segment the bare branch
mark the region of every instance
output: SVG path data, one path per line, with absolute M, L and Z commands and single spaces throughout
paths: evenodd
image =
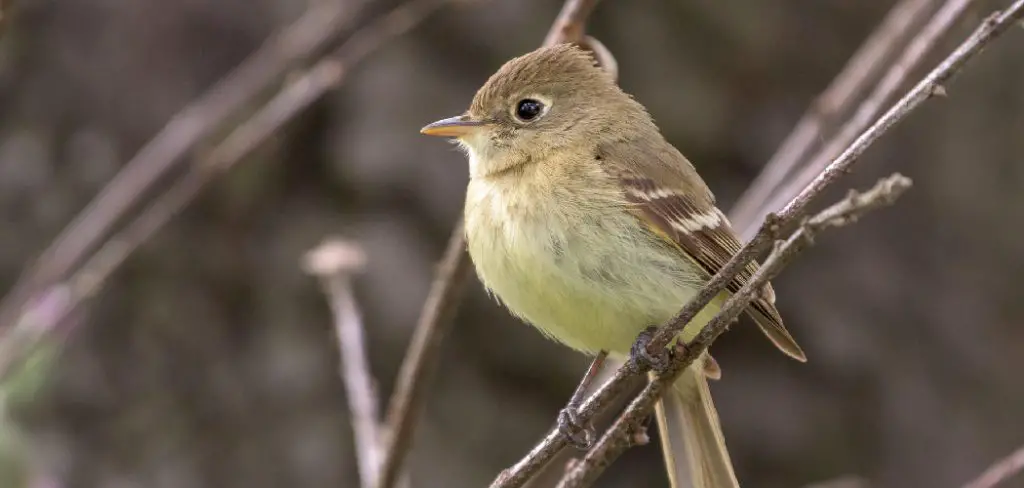
M 1024 447 L 1020 447 L 1008 456 L 1000 460 L 991 466 L 977 478 L 964 486 L 964 488 L 993 488 L 1005 481 L 1019 474 L 1024 468 Z
M 428 295 L 400 370 L 395 390 L 390 400 L 387 414 L 388 440 L 379 488 L 391 488 L 395 482 L 397 474 L 411 445 L 415 423 L 436 363 L 439 347 L 444 336 L 451 327 L 452 317 L 471 270 L 470 263 L 465 248 L 463 223 L 460 219 L 456 224 L 449 240 L 446 251 Z M 543 45 L 552 45 L 565 42 L 582 42 L 585 22 L 596 5 L 598 0 L 567 0 L 545 40 Z M 594 49 L 594 45 L 603 48 L 598 41 L 591 46 L 602 65 L 617 70 L 617 65 L 607 49 Z
M 350 25 L 355 13 L 342 6 L 342 2 L 315 2 L 307 13 L 273 37 L 238 67 L 172 118 L 160 133 L 148 142 L 62 232 L 23 274 L 0 306 L 0 324 L 14 324 L 27 302 L 44 288 L 66 277 L 158 180 L 165 175 L 197 145 L 216 131 L 230 117 L 286 75 L 288 71 L 322 48 Z
M 994 39 L 1003 33 L 1024 15 L 1024 0 L 1018 0 L 1001 13 L 997 12 L 984 21 L 972 35 L 859 137 L 790 202 L 778 215 L 770 214 L 759 231 L 702 289 L 679 313 L 670 323 L 660 328 L 650 347 L 663 347 L 702 309 L 756 256 L 768 250 L 780 235 L 783 225 L 796 221 L 805 214 L 812 199 L 850 170 L 859 157 L 871 144 L 935 93 L 937 88 L 950 81 L 963 65 Z M 506 488 L 519 487 L 567 445 L 567 438 L 555 428 L 519 462 L 502 472 L 492 484 L 491 488 Z M 588 422 L 595 413 L 625 389 L 634 374 L 620 367 L 611 378 L 583 403 L 577 415 L 581 422 Z M 708 324 L 702 333 L 718 335 Z M 660 396 L 660 389 L 656 388 L 654 394 Z
M 761 202 L 760 206 L 752 216 L 751 221 L 756 221 L 772 210 L 778 208 L 789 200 L 789 196 L 795 193 L 815 177 L 870 124 L 874 121 L 885 105 L 904 83 L 909 75 L 920 66 L 926 56 L 946 32 L 963 16 L 967 9 L 975 0 L 948 0 L 910 43 L 902 54 L 890 68 L 869 96 L 865 99 L 837 133 L 809 160 L 805 166 L 774 195 L 766 195 L 770 200 Z
M 758 295 L 763 287 L 804 250 L 813 244 L 815 236 L 824 229 L 851 224 L 868 212 L 891 204 L 912 185 L 910 180 L 898 174 L 880 180 L 871 190 L 864 193 L 851 192 L 847 197 L 807 220 L 785 241 L 777 245 L 748 283 L 726 301 L 721 310 L 690 343 L 676 350 L 680 353 L 671 368 L 646 386 L 582 460 L 578 462 L 559 484 L 559 488 L 578 488 L 591 485 L 608 466 L 631 445 L 631 429 L 649 414 L 665 389 L 669 388 L 682 371 L 700 355 L 731 323 L 735 321 Z
M 371 488 L 375 486 L 382 453 L 382 436 L 378 415 L 378 401 L 365 348 L 364 329 L 352 289 L 352 275 L 362 270 L 365 263 L 365 255 L 358 246 L 340 239 L 328 239 L 304 257 L 303 268 L 308 274 L 318 277 L 333 313 L 341 363 L 341 375 L 345 386 L 351 414 L 355 448 L 362 488 Z
M 755 222 L 763 218 L 762 210 L 777 188 L 805 158 L 827 130 L 840 119 L 877 78 L 880 71 L 910 39 L 913 32 L 939 4 L 939 0 L 901 0 L 886 16 L 850 59 L 843 69 L 826 89 L 812 104 L 757 177 L 734 205 L 730 213 L 733 222 Z
M 566 0 L 561 11 L 544 40 L 543 45 L 550 46 L 567 42 L 578 42 L 583 40 L 586 23 L 598 3 L 598 0 Z
M 450 326 L 462 291 L 471 271 L 470 260 L 466 258 L 462 222 L 459 221 L 452 234 L 430 290 L 399 373 L 396 386 L 390 400 L 386 420 L 388 438 L 378 488 L 391 488 L 396 481 L 405 457 L 411 447 L 414 423 L 422 406 L 430 379 L 436 367 L 439 347 Z
M 11 366 L 19 363 L 32 349 L 32 341 L 27 340 L 55 327 L 82 303 L 93 296 L 112 273 L 137 249 L 198 195 L 207 184 L 247 155 L 277 130 L 330 90 L 341 84 L 347 71 L 387 40 L 403 33 L 450 0 L 411 0 L 353 34 L 332 57 L 322 60 L 286 86 L 207 154 L 200 157 L 200 163 L 150 204 L 122 230 L 113 236 L 70 277 L 63 283 L 47 284 L 43 280 L 38 292 L 24 281 L 6 298 L 17 321 L 6 329 L 0 343 L 0 378 L 4 377 Z M 145 147 L 133 161 L 142 161 L 143 171 L 151 165 L 172 164 L 200 142 L 200 134 L 182 138 L 179 120 L 193 120 L 187 113 L 202 114 L 203 125 L 214 127 L 212 112 L 221 117 L 221 112 L 208 109 L 201 102 L 209 99 L 220 100 L 214 92 L 194 102 L 180 114 L 147 146 L 156 148 L 147 153 Z M 122 188 L 122 197 L 134 201 L 143 193 L 129 183 L 140 184 L 139 176 L 123 176 L 136 164 L 131 162 L 107 188 Z M 59 309 L 42 314 L 33 312 L 31 304 L 40 301 L 32 297 L 51 295 L 58 290 L 67 295 Z M 256 70 L 242 66 L 230 77 L 237 77 Z M 224 90 L 236 85 L 225 80 L 216 85 Z M 59 275 L 67 273 L 73 263 L 61 267 Z M 18 287 L 31 294 L 18 297 Z M 22 331 L 26 324 L 33 326 L 30 334 Z M 159 175 L 146 173 L 146 182 L 151 176 L 155 180 Z M 105 216 L 89 216 L 95 222 Z M 64 234 L 79 235 L 69 228 Z M 257 53 L 252 59 L 268 57 Z M 127 210 L 118 208 L 118 215 Z M 66 279 L 54 274 L 56 280 Z M 247 79 L 245 87 L 253 83 Z

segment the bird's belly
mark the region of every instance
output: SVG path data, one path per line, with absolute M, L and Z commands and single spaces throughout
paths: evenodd
M 515 314 L 535 326 L 547 335 L 575 349 L 587 352 L 605 350 L 626 354 L 638 333 L 648 326 L 661 324 L 673 316 L 698 289 L 701 276 L 679 254 L 638 225 L 634 217 L 621 210 L 595 215 L 591 211 L 584 221 L 553 208 L 514 217 L 502 209 L 478 208 L 467 214 L 467 238 L 471 255 L 481 282 Z

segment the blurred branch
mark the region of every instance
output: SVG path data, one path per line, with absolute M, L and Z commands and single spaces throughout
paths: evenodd
M 660 328 L 650 342 L 649 348 L 664 347 L 701 310 L 751 261 L 758 255 L 769 250 L 781 234 L 783 227 L 796 222 L 806 214 L 811 201 L 843 175 L 850 171 L 863 152 L 880 137 L 924 102 L 941 91 L 943 84 L 949 82 L 961 68 L 990 42 L 1003 33 L 1024 15 L 1024 0 L 1018 0 L 1002 12 L 996 12 L 984 21 L 978 29 L 825 168 L 777 214 L 769 214 L 760 229 L 671 321 Z M 494 488 L 519 487 L 569 443 L 567 437 L 554 429 L 521 460 L 501 473 L 490 487 Z M 626 387 L 629 378 L 636 374 L 621 366 L 611 378 L 583 403 L 577 415 L 581 422 L 588 421 Z M 721 311 L 686 348 L 685 354 L 680 354 L 673 363 L 677 365 L 683 360 L 692 361 L 728 324 Z M 660 380 L 649 385 L 642 396 L 634 401 L 633 405 L 645 405 L 658 399 L 661 393 Z M 612 429 L 603 436 L 597 445 L 608 444 L 618 430 Z M 728 303 L 738 304 L 743 295 L 738 292 Z M 591 469 L 603 469 L 607 464 L 600 464 Z
M 451 327 L 453 315 L 471 271 L 470 261 L 465 251 L 463 223 L 461 219 L 456 224 L 449 239 L 445 254 L 440 264 L 401 367 L 394 392 L 389 403 L 387 416 L 388 440 L 379 488 L 390 488 L 394 485 L 397 474 L 411 446 L 414 428 L 434 369 L 442 340 Z M 582 41 L 586 20 L 597 4 L 597 0 L 567 0 L 544 41 L 544 45 Z M 617 67 L 608 50 L 596 51 L 598 57 L 605 57 L 603 66 Z
M 354 15 L 338 1 L 316 3 L 294 23 L 273 36 L 257 51 L 219 82 L 173 117 L 163 129 L 147 143 L 61 233 L 24 273 L 0 305 L 0 324 L 14 324 L 29 300 L 43 289 L 66 277 L 128 211 L 136 205 L 147 191 L 202 141 L 214 133 L 233 115 L 284 77 L 290 70 L 321 49 L 351 24 Z
M 677 346 L 672 367 L 647 385 L 580 462 L 576 463 L 559 484 L 559 488 L 578 488 L 591 485 L 609 464 L 633 444 L 631 430 L 650 414 L 665 389 L 669 388 L 686 367 L 700 356 L 715 339 L 727 329 L 760 294 L 763 287 L 803 251 L 812 245 L 817 234 L 823 230 L 853 223 L 868 212 L 890 205 L 911 186 L 911 181 L 902 175 L 894 174 L 881 180 L 871 189 L 863 193 L 852 191 L 845 198 L 803 222 L 791 236 L 783 242 L 778 242 L 763 264 L 745 285 L 728 299 L 719 312 L 689 344 Z M 766 228 L 761 233 L 772 234 L 771 229 Z
M 200 157 L 200 164 L 190 170 L 150 204 L 122 230 L 113 236 L 66 281 L 47 284 L 40 291 L 28 296 L 32 303 L 39 302 L 35 297 L 58 294 L 62 297 L 58 309 L 40 312 L 12 300 L 20 297 L 8 296 L 7 302 L 18 312 L 16 323 L 5 330 L 0 345 L 0 379 L 15 365 L 31 352 L 35 340 L 55 327 L 85 301 L 95 295 L 103 283 L 139 247 L 193 200 L 211 180 L 243 159 L 261 143 L 330 90 L 339 86 L 352 66 L 389 40 L 408 31 L 440 6 L 452 0 L 410 0 L 356 32 L 338 48 L 335 54 L 318 62 L 283 88 L 204 156 Z M 143 191 L 129 183 L 140 183 L 139 177 L 150 185 L 158 175 L 151 166 L 171 165 L 201 139 L 195 127 L 181 126 L 180 121 L 196 120 L 198 116 L 187 114 L 214 114 L 226 118 L 225 101 L 214 102 L 221 107 L 214 110 L 203 106 L 198 100 L 188 106 L 152 141 L 138 155 L 108 186 L 104 193 L 116 195 L 108 201 L 117 203 L 119 215 L 127 210 L 123 197 L 138 198 Z M 238 78 L 240 73 L 264 72 L 243 66 L 228 78 Z M 103 215 L 88 214 L 88 220 L 108 222 Z M 204 116 L 200 125 L 212 128 L 216 125 Z M 216 85 L 222 90 L 237 84 L 222 81 Z M 222 100 L 213 93 L 200 98 Z M 254 85 L 253 80 L 246 78 L 245 86 Z M 71 268 L 60 265 L 62 274 Z M 64 233 L 75 236 L 75 231 L 68 229 Z M 97 234 L 89 228 L 86 237 Z M 257 53 L 253 59 L 266 57 Z M 96 201 L 104 201 L 102 193 Z
M 874 89 L 845 122 L 842 127 L 802 168 L 794 167 L 793 171 L 800 170 L 777 193 L 766 195 L 767 199 L 752 216 L 752 222 L 762 218 L 767 212 L 780 207 L 788 200 L 788 196 L 796 192 L 810 181 L 833 159 L 844 149 L 871 123 L 906 80 L 908 76 L 922 64 L 926 56 L 939 40 L 964 14 L 967 9 L 976 0 L 947 0 L 932 18 L 910 42 L 900 57 L 893 63 Z
M 586 23 L 598 3 L 598 0 L 566 0 L 561 11 L 548 32 L 543 42 L 543 46 L 550 46 L 568 42 L 580 42 L 584 37 Z
M 993 488 L 1005 481 L 1019 474 L 1024 468 L 1024 447 L 1020 447 L 1008 456 L 1000 460 L 991 466 L 977 478 L 964 486 L 964 488 Z
M 183 208 L 188 205 L 213 178 L 234 165 L 286 123 L 330 90 L 340 85 L 349 69 L 385 42 L 405 32 L 449 0 L 410 0 L 354 33 L 332 56 L 320 61 L 289 83 L 200 160 L 198 164 L 160 195 L 122 230 L 112 237 L 71 276 L 59 282 L 81 257 L 48 264 L 40 257 L 40 266 L 19 283 L 4 302 L 15 323 L 6 329 L 0 343 L 0 378 L 29 354 L 36 339 L 56 327 L 85 300 L 92 297 L 115 270 L 141 245 Z M 318 2 L 312 11 L 257 53 L 211 90 L 176 116 L 114 179 L 101 194 L 62 235 L 75 236 L 75 248 L 79 254 L 92 246 L 78 240 L 99 239 L 144 192 L 141 186 L 149 186 L 207 135 L 235 111 L 228 109 L 245 104 L 239 93 L 220 94 L 234 90 L 262 92 L 264 87 L 255 90 L 256 81 L 271 82 L 268 71 L 275 71 L 280 57 L 291 59 L 295 53 L 318 50 L 308 38 L 324 29 L 319 25 L 331 19 L 309 20 L 330 13 L 322 10 L 338 2 Z M 63 298 L 57 310 L 38 311 L 30 304 L 40 301 L 38 297 L 54 295 L 58 290 Z M 103 225 L 104 231 L 82 226 L 82 222 Z M 58 241 L 44 257 L 64 248 Z M 204 105 L 202 101 L 211 101 L 213 109 Z M 301 33 L 299 27 L 312 32 Z
M 805 158 L 807 154 L 821 138 L 824 133 L 846 114 L 853 104 L 877 77 L 880 71 L 907 42 L 929 14 L 935 10 L 940 0 L 902 0 L 893 7 L 871 35 L 862 44 L 827 88 L 810 106 L 790 134 L 733 207 L 730 216 L 733 222 L 755 222 L 763 216 L 759 213 L 778 187 Z
M 336 238 L 327 240 L 305 255 L 302 268 L 309 274 L 318 277 L 333 314 L 341 362 L 341 375 L 345 385 L 352 421 L 356 457 L 363 488 L 374 488 L 382 452 L 380 423 L 378 419 L 378 400 L 365 349 L 364 329 L 352 288 L 351 277 L 365 267 L 365 254 L 357 245 Z
M 460 295 L 471 269 L 470 262 L 466 257 L 462 223 L 460 219 L 453 231 L 431 287 L 400 370 L 395 389 L 390 400 L 386 420 L 388 439 L 378 488 L 389 488 L 394 485 L 399 471 L 412 442 L 415 421 L 422 406 L 429 381 L 436 367 L 438 353 L 442 340 L 450 328 Z

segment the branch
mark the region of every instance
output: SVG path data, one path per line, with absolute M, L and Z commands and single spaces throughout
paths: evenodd
M 839 227 L 855 222 L 866 213 L 890 205 L 911 186 L 911 180 L 901 175 L 895 174 L 881 180 L 870 190 L 864 193 L 850 192 L 847 197 L 807 220 L 785 241 L 777 244 L 764 263 L 745 285 L 728 299 L 719 312 L 690 343 L 675 349 L 679 353 L 671 368 L 646 386 L 582 460 L 576 463 L 559 484 L 559 488 L 577 488 L 591 485 L 609 464 L 633 444 L 630 430 L 649 415 L 655 404 L 687 366 L 700 356 L 715 339 L 748 308 L 749 304 L 760 295 L 760 290 L 776 276 L 803 251 L 812 245 L 818 233 L 828 228 Z
M 864 100 L 845 124 L 807 163 L 777 194 L 766 196 L 770 199 L 762 202 L 761 206 L 751 217 L 751 221 L 756 221 L 769 211 L 778 208 L 787 202 L 790 196 L 810 181 L 820 172 L 871 123 L 890 99 L 903 84 L 909 75 L 921 65 L 926 56 L 944 34 L 963 16 L 967 9 L 975 0 L 948 0 L 909 44 L 903 53 L 887 72 L 870 95 Z
M 319 278 L 333 314 L 341 362 L 341 375 L 345 385 L 352 421 L 356 457 L 363 488 L 372 488 L 375 484 L 382 451 L 381 446 L 382 435 L 378 418 L 378 402 L 365 349 L 364 328 L 352 290 L 352 275 L 362 270 L 365 264 L 365 255 L 359 247 L 339 239 L 329 239 L 305 255 L 302 267 L 306 273 Z
M 0 379 L 6 376 L 11 367 L 18 364 L 31 352 L 34 341 L 42 334 L 55 328 L 85 301 L 95 295 L 109 276 L 119 268 L 127 258 L 193 200 L 209 182 L 241 160 L 281 127 L 329 91 L 339 86 L 350 69 L 383 43 L 405 32 L 450 0 L 410 0 L 352 35 L 332 56 L 319 62 L 282 89 L 248 119 L 237 127 L 219 144 L 200 159 L 199 164 L 156 199 L 122 230 L 112 237 L 69 278 L 26 296 L 33 301 L 27 306 L 19 304 L 18 287 L 5 301 L 16 306 L 17 322 L 6 330 L 0 344 Z M 200 138 L 175 138 L 169 143 L 167 134 L 181 133 L 176 121 L 191 118 L 181 115 L 188 112 L 207 113 L 211 110 L 203 107 L 201 101 L 211 97 L 206 95 L 177 116 L 148 146 L 171 147 L 154 156 L 145 156 L 141 152 L 134 160 L 149 165 L 166 161 L 171 164 L 182 154 L 191 150 Z M 53 295 L 60 290 L 62 298 L 59 308 L 39 314 L 31 304 L 40 301 L 32 297 Z M 135 199 L 140 193 L 127 183 L 136 182 L 136 177 L 125 177 L 123 173 L 131 171 L 132 162 L 107 187 L 119 188 L 117 180 L 128 181 L 119 187 L 135 192 Z M 232 86 L 225 80 L 216 86 Z M 236 73 L 248 70 L 243 66 Z
M 1024 447 L 1021 447 L 1011 454 L 995 463 L 977 478 L 964 486 L 964 488 L 992 488 L 1005 481 L 1006 481 L 1020 473 L 1024 468 Z
M 455 226 L 449 239 L 446 251 L 439 267 L 420 316 L 411 342 L 402 363 L 395 389 L 388 406 L 387 421 L 389 437 L 378 488 L 391 488 L 394 484 L 401 465 L 411 446 L 415 421 L 421 409 L 424 396 L 436 365 L 439 347 L 444 336 L 451 329 L 454 312 L 471 270 L 470 262 L 465 251 L 463 223 L 460 219 Z M 544 45 L 583 41 L 583 33 L 586 20 L 597 4 L 597 0 L 567 0 L 544 41 Z M 589 43 L 602 65 L 617 72 L 617 65 L 603 45 L 594 40 Z
M 438 353 L 442 340 L 451 327 L 452 319 L 462 291 L 471 271 L 470 260 L 466 258 L 462 222 L 458 221 L 450 238 L 417 324 L 399 373 L 396 386 L 390 400 L 386 420 L 388 438 L 378 488 L 390 488 L 394 486 L 405 457 L 411 446 L 415 420 L 422 407 L 430 378 L 436 368 Z
M 544 46 L 550 46 L 568 42 L 578 42 L 583 40 L 586 23 L 598 3 L 598 0 L 566 0 L 561 11 L 550 29 L 543 43 Z
M 197 145 L 217 131 L 228 119 L 286 75 L 288 71 L 322 48 L 350 25 L 354 17 L 353 12 L 336 1 L 318 2 L 294 23 L 275 35 L 238 67 L 173 117 L 163 129 L 147 143 L 57 237 L 24 273 L 0 305 L 0 324 L 14 324 L 28 302 L 45 288 L 66 277 L 72 270 L 161 177 L 165 175 Z
M 937 6 L 939 0 L 903 0 L 892 8 L 876 29 L 854 54 L 832 82 L 809 107 L 790 134 L 744 193 L 733 206 L 730 216 L 733 222 L 755 222 L 764 216 L 760 213 L 777 188 L 805 158 L 808 152 L 821 138 L 824 132 L 849 110 L 857 99 L 876 79 L 879 72 L 907 42 L 914 31 Z
M 805 214 L 811 200 L 841 176 L 849 171 L 862 153 L 876 140 L 907 115 L 936 93 L 943 83 L 950 81 L 963 65 L 994 39 L 1004 32 L 1024 15 L 1024 0 L 1018 0 L 1003 12 L 993 14 L 962 44 L 856 140 L 806 187 L 777 215 L 770 215 L 761 226 L 761 230 L 718 272 L 669 324 L 661 327 L 651 343 L 651 347 L 663 347 L 702 309 L 756 256 L 768 250 L 779 236 L 783 225 L 794 222 Z M 490 487 L 495 488 L 519 487 L 567 445 L 567 439 L 555 428 L 519 462 L 502 472 Z M 587 422 L 599 410 L 627 387 L 626 383 L 634 374 L 620 367 L 608 382 L 603 385 L 581 406 L 578 417 L 581 422 Z

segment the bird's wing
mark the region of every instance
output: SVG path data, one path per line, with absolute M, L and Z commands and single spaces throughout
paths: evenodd
M 740 248 L 740 244 L 726 216 L 716 207 L 713 196 L 690 162 L 677 150 L 658 136 L 657 140 L 637 141 L 622 141 L 598 147 L 598 155 L 604 166 L 620 183 L 631 212 L 651 231 L 671 243 L 707 273 L 709 277 L 717 273 Z M 774 303 L 774 292 L 769 283 L 759 298 L 752 302 L 748 311 L 771 341 L 786 354 L 800 361 L 807 361 L 803 351 L 785 327 Z M 752 262 L 727 285 L 730 292 L 736 292 L 750 279 L 759 264 Z

